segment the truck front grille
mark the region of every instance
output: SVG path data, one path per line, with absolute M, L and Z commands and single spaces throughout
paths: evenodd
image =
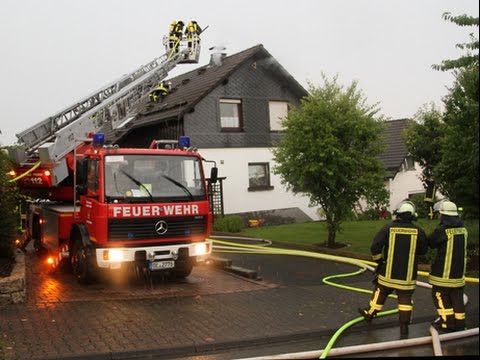
M 167 239 L 206 234 L 206 216 L 190 216 L 188 217 L 145 218 L 125 219 L 109 219 L 108 224 L 108 237 L 109 241 L 131 241 L 137 239 Z

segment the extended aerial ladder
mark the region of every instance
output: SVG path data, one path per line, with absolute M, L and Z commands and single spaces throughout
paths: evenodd
M 177 42 L 172 50 L 166 46 L 166 53 L 141 67 L 102 88 L 61 111 L 16 135 L 18 139 L 18 145 L 9 149 L 11 159 L 18 165 L 25 168 L 32 167 L 40 161 L 43 167 L 48 167 L 53 174 L 51 186 L 56 186 L 68 176 L 68 170 L 65 156 L 73 151 L 78 144 L 76 140 L 86 138 L 90 134 L 107 125 L 114 129 L 121 129 L 136 117 L 134 106 L 140 99 L 151 92 L 154 87 L 160 83 L 178 63 L 198 63 L 200 51 L 200 39 L 197 35 L 188 40 L 184 37 Z

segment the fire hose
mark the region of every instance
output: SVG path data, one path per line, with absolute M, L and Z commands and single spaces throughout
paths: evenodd
M 431 336 L 413 339 L 409 339 L 335 349 L 332 350 L 334 343 L 343 332 L 350 327 L 364 320 L 362 316 L 348 322 L 338 329 L 331 338 L 324 350 L 291 354 L 283 354 L 264 357 L 249 358 L 248 360 L 281 359 L 296 359 L 317 357 L 326 358 L 329 354 L 338 356 L 351 354 L 359 352 L 372 351 L 390 349 L 407 346 L 413 346 L 423 344 L 433 343 L 434 353 L 437 356 L 441 355 L 440 339 L 445 340 L 451 340 L 471 336 L 478 335 L 479 331 L 478 328 L 447 334 L 439 335 L 435 329 L 430 328 Z M 359 275 L 367 270 L 374 271 L 375 262 L 334 255 L 319 253 L 311 251 L 287 249 L 271 247 L 271 243 L 261 239 L 253 238 L 247 238 L 219 236 L 215 238 L 232 239 L 239 239 L 243 241 L 263 241 L 264 245 L 241 244 L 233 242 L 216 239 L 212 239 L 216 252 L 225 252 L 259 254 L 302 256 L 324 260 L 333 261 L 354 265 L 361 269 L 351 273 L 334 275 L 323 278 L 322 282 L 328 285 L 338 287 L 343 289 L 371 294 L 371 290 L 353 287 L 335 283 L 330 281 L 331 279 Z M 380 312 L 376 316 L 385 316 L 398 313 L 398 309 Z M 417 285 L 426 288 L 431 288 L 430 284 L 423 282 L 417 280 Z M 465 280 L 468 282 L 478 283 L 479 279 L 467 277 Z M 419 271 L 418 274 L 422 276 L 428 276 L 428 273 Z M 468 297 L 464 294 L 464 303 L 468 303 Z M 396 298 L 392 293 L 389 297 Z

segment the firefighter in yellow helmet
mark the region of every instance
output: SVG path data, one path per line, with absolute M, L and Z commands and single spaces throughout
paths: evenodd
M 199 36 L 202 31 L 200 27 L 196 21 L 190 21 L 188 24 L 188 25 L 185 30 L 185 35 L 188 36 L 186 37 L 191 36 L 195 34 Z
M 169 46 L 170 51 L 171 50 L 173 49 L 178 38 L 177 38 L 175 30 L 176 28 L 177 23 L 174 19 L 170 25 L 168 42 Z
M 463 300 L 465 281 L 465 262 L 468 233 L 459 215 L 456 204 L 448 200 L 444 200 L 435 204 L 434 208 L 438 208 L 440 216 L 440 223 L 428 237 L 428 246 L 437 250 L 437 255 L 433 262 L 429 278 L 429 282 L 432 286 L 432 297 L 440 319 L 432 324 L 438 331 L 445 332 L 457 331 L 465 329 L 465 306 Z
M 195 36 L 199 36 L 202 31 L 200 27 L 197 23 L 196 21 L 190 21 L 187 26 L 185 30 L 185 35 L 187 39 L 187 45 L 190 49 L 193 45 L 193 41 Z
M 179 43 L 182 38 L 183 34 L 184 25 L 183 21 L 177 21 L 173 20 L 170 26 L 169 37 L 168 42 L 170 51 L 171 50 L 175 49 L 175 52 L 178 52 L 179 48 Z
M 161 98 L 165 97 L 168 94 L 169 88 L 170 87 L 164 84 L 166 83 L 162 82 L 152 90 L 149 95 L 150 99 L 152 102 L 156 102 Z
M 400 330 L 400 339 L 408 338 L 408 328 L 413 308 L 412 297 L 416 284 L 418 257 L 425 254 L 428 250 L 427 239 L 424 230 L 412 222 L 416 219 L 416 210 L 414 204 L 408 201 L 400 202 L 395 212 L 395 220 L 381 228 L 372 241 L 371 250 L 374 261 L 378 264 L 376 269 L 374 282 L 375 286 L 368 308 L 358 310 L 368 323 L 381 311 L 389 294 L 396 292 L 398 299 L 398 303 Z

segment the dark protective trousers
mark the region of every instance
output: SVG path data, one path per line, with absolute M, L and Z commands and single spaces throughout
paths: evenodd
M 399 320 L 400 324 L 409 324 L 410 322 L 412 311 L 413 310 L 412 297 L 414 290 L 402 290 L 386 287 L 375 282 L 375 288 L 373 292 L 372 297 L 369 304 L 370 306 L 367 313 L 372 316 L 381 311 L 386 300 L 389 295 L 395 291 L 397 295 L 398 300 Z
M 464 287 L 457 287 L 455 288 L 432 286 L 432 295 L 433 301 L 437 309 L 438 314 L 440 318 L 440 323 L 442 328 L 448 330 L 465 330 L 465 306 L 463 301 Z

